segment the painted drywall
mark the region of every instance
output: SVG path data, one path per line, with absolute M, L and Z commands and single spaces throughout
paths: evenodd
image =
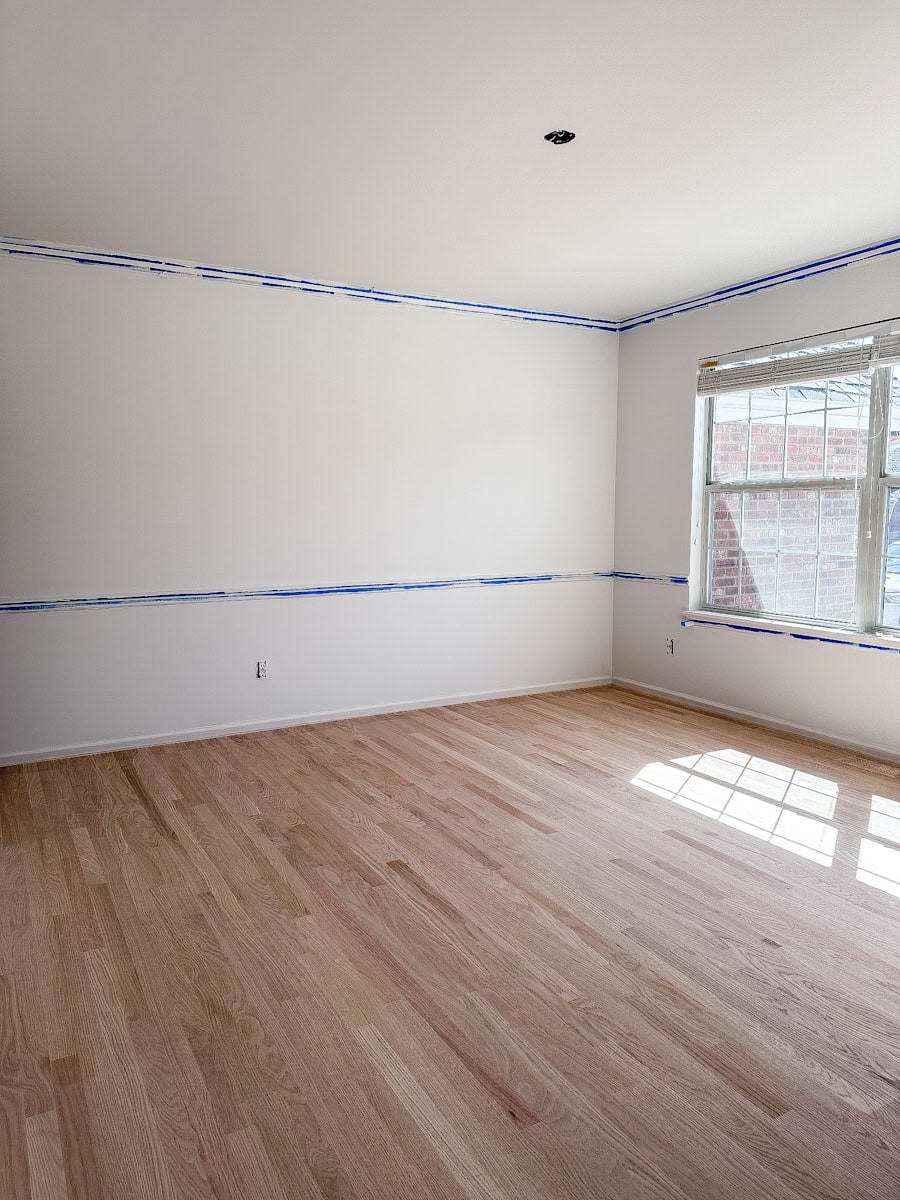
M 696 368 L 700 358 L 895 317 L 900 313 L 900 256 L 893 255 L 831 274 L 710 307 L 620 335 L 619 410 L 617 443 L 616 568 L 646 573 L 687 574 L 690 567 Z M 806 728 L 836 739 L 894 753 L 900 752 L 900 655 L 705 627 L 682 628 L 680 622 L 688 601 L 688 587 L 615 580 L 614 671 L 615 677 Z M 665 639 L 675 638 L 675 656 L 665 655 Z
M 617 336 L 587 330 L 100 267 L 8 259 L 0 261 L 0 591 L 5 601 L 599 571 L 612 569 Z M 0 614 L 0 660 L 3 664 L 0 757 L 28 757 L 77 746 L 151 740 L 209 728 L 241 727 L 609 677 L 612 582 L 598 579 L 398 592 Z M 268 679 L 255 680 L 256 659 L 268 659 Z

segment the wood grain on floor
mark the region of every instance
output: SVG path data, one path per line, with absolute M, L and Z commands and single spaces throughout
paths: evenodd
M 492 702 L 9 768 L 0 773 L 0 1197 L 141 1200 L 437 1199 L 844 1200 L 900 1197 L 900 768 L 611 688 Z

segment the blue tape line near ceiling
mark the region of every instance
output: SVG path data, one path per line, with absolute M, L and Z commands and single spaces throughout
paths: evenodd
M 153 273 L 240 283 L 352 299 L 474 313 L 536 323 L 555 324 L 615 333 L 626 332 L 667 318 L 702 309 L 723 302 L 846 268 L 861 262 L 900 252 L 900 236 L 726 287 L 701 295 L 619 319 L 593 318 L 587 316 L 488 304 L 311 280 L 296 277 L 230 269 L 222 267 L 117 253 L 14 238 L 0 238 L 0 251 L 10 255 L 145 271 Z
M 8 255 L 54 261 L 65 261 L 83 265 L 102 266 L 172 276 L 238 283 L 365 301 L 458 311 L 522 321 L 577 327 L 615 333 L 618 322 L 569 314 L 508 307 L 406 293 L 399 293 L 288 276 L 233 270 L 221 267 L 72 247 L 0 237 L 0 251 Z
M 844 268 L 866 260 L 900 252 L 900 238 L 894 238 L 851 251 L 821 259 L 786 270 L 712 291 L 703 295 L 630 316 L 619 321 L 619 331 L 623 332 L 644 324 L 740 297 Z

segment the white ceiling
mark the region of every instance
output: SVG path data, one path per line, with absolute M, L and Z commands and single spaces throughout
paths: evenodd
M 900 3 L 886 0 L 620 0 L 263 0 L 1 0 L 0 233 L 480 302 L 616 317 L 900 233 Z M 577 132 L 569 146 L 550 147 L 541 136 L 557 126 Z

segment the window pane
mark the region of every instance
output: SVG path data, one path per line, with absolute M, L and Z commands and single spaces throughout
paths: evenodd
M 858 376 L 827 381 L 827 424 L 825 473 L 831 476 L 864 475 L 866 471 L 868 442 L 869 406 L 871 386 L 869 377 Z
M 780 508 L 778 582 L 775 610 L 786 615 L 809 617 L 815 616 L 819 514 L 819 492 L 798 490 L 782 493 Z
M 711 479 L 717 481 L 732 481 L 746 478 L 749 426 L 749 393 L 734 394 L 714 398 L 711 473 Z
M 775 552 L 778 547 L 778 521 L 779 507 L 778 494 L 774 492 L 747 492 L 743 497 L 741 546 L 746 550 Z
M 856 584 L 856 561 L 859 514 L 859 491 L 855 488 L 822 490 L 820 496 L 819 546 L 815 616 L 828 621 L 850 622 L 854 616 Z
M 900 488 L 889 488 L 886 509 L 885 554 L 883 576 L 884 583 L 882 617 L 882 623 L 900 629 Z M 886 450 L 886 474 L 900 476 L 900 366 L 894 366 L 892 373 L 891 399 L 889 413 L 889 426 Z
M 817 549 L 817 541 L 819 517 L 819 493 L 815 490 L 791 490 L 781 494 L 779 549 L 785 552 L 801 552 L 815 556 Z
M 850 622 L 853 617 L 855 604 L 856 558 L 836 556 L 821 556 L 819 564 L 819 571 L 816 616 L 828 621 Z
M 741 495 L 714 494 L 712 498 L 711 514 L 709 583 L 710 602 L 716 606 L 734 608 L 739 607 L 739 587 L 741 512 Z
M 883 578 L 884 582 L 882 621 L 887 626 L 900 627 L 900 488 L 889 488 L 887 501 L 884 570 Z
M 715 606 L 794 617 L 849 623 L 854 615 L 859 492 L 855 486 L 828 489 L 796 488 L 712 495 L 710 579 L 709 602 Z M 900 549 L 898 545 L 898 572 L 900 568 Z
M 710 482 L 820 478 L 825 474 L 839 477 L 864 475 L 867 463 L 869 411 L 871 377 L 866 375 L 788 386 L 766 388 L 714 397 Z M 900 380 L 896 385 L 897 440 L 896 456 L 900 473 Z
M 824 470 L 826 389 L 825 384 L 817 383 L 791 387 L 788 391 L 787 414 L 787 446 L 785 472 L 786 477 L 821 477 Z
M 741 607 L 748 610 L 764 612 L 772 612 L 775 606 L 777 571 L 777 555 L 773 553 L 746 551 L 741 555 L 740 584 Z
M 824 489 L 821 494 L 820 551 L 824 554 L 856 555 L 857 549 L 859 514 L 859 493 L 856 488 Z
M 893 370 L 890 412 L 890 427 L 888 432 L 886 456 L 887 460 L 886 474 L 900 476 L 900 366 L 895 366 Z
M 784 457 L 786 388 L 772 388 L 750 392 L 750 421 L 748 477 L 752 479 L 774 479 L 783 477 Z
M 856 488 L 782 492 L 780 513 L 777 611 L 785 615 L 848 622 L 853 618 L 855 602 L 855 563 L 859 510 L 859 494 Z
M 816 554 L 801 554 L 786 552 L 779 556 L 777 599 L 773 609 L 785 615 L 807 617 L 814 616 L 817 568 Z

